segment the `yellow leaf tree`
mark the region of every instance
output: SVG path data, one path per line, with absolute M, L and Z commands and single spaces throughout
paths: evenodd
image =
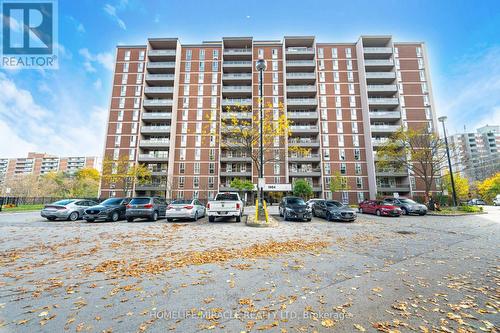
M 457 173 L 453 173 L 455 188 L 456 195 L 458 200 L 467 200 L 470 190 L 469 182 L 468 179 L 462 177 Z M 446 172 L 442 179 L 442 186 L 447 189 L 450 196 L 452 192 L 452 187 L 451 183 L 450 172 Z
M 129 160 L 127 156 L 121 156 L 117 161 L 106 157 L 103 162 L 103 166 L 102 179 L 106 182 L 113 183 L 123 190 L 125 195 L 132 189 L 134 184 L 146 184 L 151 181 L 151 172 L 144 164 L 134 163 Z
M 478 192 L 482 199 L 489 203 L 492 203 L 493 199 L 497 196 L 496 195 L 500 194 L 500 172 L 499 172 L 494 175 L 486 179 L 478 184 L 477 187 Z

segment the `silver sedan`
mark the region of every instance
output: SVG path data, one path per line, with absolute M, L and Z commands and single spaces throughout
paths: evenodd
M 64 199 L 44 206 L 41 212 L 41 216 L 51 221 L 58 219 L 63 219 L 73 221 L 75 221 L 82 217 L 86 208 L 97 205 L 97 202 L 91 200 L 81 199 Z
M 167 208 L 166 215 L 167 221 L 172 221 L 175 219 L 190 219 L 196 221 L 197 219 L 205 216 L 206 212 L 205 206 L 196 199 L 191 200 L 189 199 L 183 199 L 181 200 L 176 200 L 169 204 Z

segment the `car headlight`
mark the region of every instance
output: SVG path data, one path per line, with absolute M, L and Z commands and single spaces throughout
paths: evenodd
M 110 208 L 103 211 L 106 213 L 109 213 L 113 211 L 113 208 Z
M 307 208 L 306 206 L 306 211 L 309 212 L 313 211 L 312 210 L 312 208 L 308 206 Z
M 291 212 L 293 211 L 291 208 L 287 207 L 286 206 L 285 210 Z

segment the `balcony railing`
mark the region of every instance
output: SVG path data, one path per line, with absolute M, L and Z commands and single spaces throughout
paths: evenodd
M 171 126 L 142 126 L 141 128 L 141 132 L 146 133 L 169 133 L 171 129 Z
M 382 84 L 380 85 L 367 85 L 368 91 L 369 92 L 393 92 L 397 91 L 397 87 L 396 85 L 386 84 Z
M 223 92 L 238 92 L 251 93 L 252 91 L 252 87 L 250 86 L 223 86 L 222 91 Z
M 385 54 L 392 53 L 392 48 L 388 47 L 364 47 L 364 53 L 371 53 L 369 54 L 380 53 Z
M 223 99 L 222 101 L 222 105 L 225 106 L 244 105 L 251 105 L 252 103 L 252 99 L 248 98 L 249 99 Z
M 388 133 L 397 132 L 402 127 L 399 125 L 371 125 L 370 127 L 372 132 L 381 132 Z
M 286 48 L 286 53 L 289 54 L 314 54 L 315 51 L 314 48 L 304 47 L 290 47 Z
M 222 112 L 221 114 L 221 118 L 224 119 L 230 119 L 234 118 L 239 119 L 251 119 L 252 117 L 252 113 L 250 112 Z
M 372 105 L 398 105 L 399 103 L 399 99 L 397 98 L 368 98 L 368 103 Z
M 309 154 L 307 155 L 291 155 L 288 157 L 289 161 L 320 161 L 320 155 L 318 154 Z
M 150 106 L 172 106 L 173 102 L 173 100 L 171 99 L 146 99 L 142 102 L 145 107 Z
M 145 93 L 165 93 L 165 94 L 169 93 L 173 93 L 173 87 L 163 86 L 156 86 L 154 87 L 145 87 Z
M 394 64 L 393 60 L 391 59 L 368 59 L 366 60 L 365 61 L 365 66 L 393 66 Z
M 252 74 L 250 73 L 235 73 L 227 74 L 229 73 L 224 73 L 222 78 L 224 79 L 222 80 L 251 80 L 252 78 Z
M 290 105 L 317 105 L 317 99 L 313 98 L 287 98 L 287 104 Z
M 148 62 L 147 64 L 147 68 L 174 68 L 175 66 L 175 62 Z
M 395 79 L 396 77 L 396 73 L 394 72 L 366 72 L 366 78 L 369 79 Z
M 287 79 L 314 79 L 316 78 L 316 74 L 311 72 L 312 73 L 306 72 L 299 72 L 295 73 L 287 73 L 286 76 Z
M 291 125 L 290 128 L 292 132 L 317 132 L 319 129 L 317 125 Z
M 230 67 L 250 67 L 252 66 L 252 62 L 250 61 L 224 61 L 223 64 L 223 66 Z
M 243 54 L 245 55 L 253 53 L 251 48 L 225 48 L 224 50 L 224 54 Z
M 370 111 L 369 114 L 370 118 L 375 119 L 400 119 L 401 115 L 399 111 Z
M 317 90 L 315 85 L 288 85 L 286 89 L 287 89 L 287 92 L 316 92 L 316 90 Z M 289 74 L 291 74 L 290 72 Z
M 168 154 L 139 154 L 138 159 L 140 161 L 146 161 L 159 162 L 163 162 L 168 161 Z
M 167 120 L 171 119 L 172 115 L 171 112 L 144 112 L 142 115 L 142 119 L 145 120 Z
M 174 80 L 174 74 L 146 74 L 145 79 L 148 81 L 169 81 Z
M 175 56 L 176 54 L 176 50 L 152 50 L 152 49 L 148 51 L 148 55 L 151 56 Z
M 289 111 L 287 113 L 287 117 L 290 119 L 317 119 L 318 117 L 318 112 L 314 111 L 295 112 Z
M 307 139 L 297 140 L 297 138 L 293 138 L 295 139 L 290 139 L 288 143 L 289 146 L 308 147 L 319 147 L 320 143 L 319 140 L 313 140 Z
M 170 143 L 170 140 L 153 140 L 149 139 L 151 140 L 140 140 L 140 141 L 139 145 L 142 147 L 169 147 Z
M 316 65 L 314 60 L 287 60 L 286 62 L 286 66 L 314 66 Z

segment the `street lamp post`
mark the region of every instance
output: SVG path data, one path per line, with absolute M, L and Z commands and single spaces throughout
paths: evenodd
M 452 188 L 452 194 L 453 202 L 454 206 L 457 206 L 457 202 L 456 195 L 455 186 L 452 168 L 448 143 L 445 125 L 445 121 L 447 120 L 447 116 L 443 116 L 438 118 L 438 119 L 442 124 L 443 128 L 443 132 L 445 143 L 446 150 L 449 169 Z
M 259 185 L 258 191 L 258 195 L 259 207 L 262 207 L 263 193 L 263 172 L 264 164 L 263 141 L 263 73 L 267 66 L 267 61 L 261 58 L 256 61 L 256 70 L 259 71 L 259 99 L 260 99 L 259 103 L 260 111 L 259 109 L 260 137 L 260 159 L 259 178 L 258 187 Z

